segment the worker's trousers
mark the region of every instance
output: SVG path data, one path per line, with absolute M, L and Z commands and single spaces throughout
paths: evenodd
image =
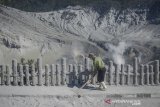
M 98 74 L 97 78 L 98 82 L 103 82 L 104 80 L 106 70 L 105 66 L 104 68 L 98 70 Z

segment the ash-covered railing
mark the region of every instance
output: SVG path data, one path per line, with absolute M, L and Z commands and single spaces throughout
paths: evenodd
M 87 81 L 87 79 L 91 77 L 91 71 L 93 71 L 93 69 L 92 62 L 87 58 L 84 59 L 84 63 L 82 64 L 67 64 L 66 59 L 67 58 L 62 58 L 61 63 L 57 64 L 52 64 L 50 65 L 46 64 L 43 68 L 42 65 L 42 59 L 40 58 L 39 60 L 38 58 L 36 63 L 31 65 L 25 64 L 26 65 L 19 64 L 18 65 L 17 60 L 12 60 L 12 65 L 1 65 L 0 68 L 0 83 L 1 85 L 12 86 L 37 86 L 35 85 L 42 86 L 42 85 L 49 86 L 54 86 L 69 85 L 67 86 L 81 85 Z M 115 64 L 111 61 L 110 60 L 108 65 L 106 65 L 107 71 L 106 70 L 105 80 L 106 84 L 111 85 L 131 85 L 135 86 L 140 85 L 159 85 L 160 81 L 160 73 L 159 68 L 160 70 L 159 60 L 156 60 L 151 63 L 145 64 L 146 65 L 140 64 L 138 63 L 138 59 L 136 57 L 132 65 L 126 64 L 128 65 L 119 65 Z M 96 85 L 97 80 L 98 79 L 94 78 L 91 83 Z

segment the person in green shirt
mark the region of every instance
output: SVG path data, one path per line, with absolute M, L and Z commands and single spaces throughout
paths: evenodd
M 101 89 L 99 90 L 106 90 L 107 86 L 105 84 L 104 79 L 106 70 L 105 65 L 105 64 L 102 59 L 101 57 L 97 56 L 96 56 L 92 53 L 90 53 L 88 57 L 93 60 L 94 71 L 95 72 L 93 73 L 98 72 L 98 74 L 97 79 L 100 84 L 99 88 Z

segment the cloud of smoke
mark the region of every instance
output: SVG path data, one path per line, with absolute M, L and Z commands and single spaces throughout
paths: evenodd
M 108 44 L 107 46 L 109 51 L 109 54 L 111 54 L 111 57 L 114 62 L 114 63 L 119 64 L 125 64 L 125 60 L 124 55 L 123 55 L 128 46 L 127 46 L 126 42 L 119 42 L 119 44 L 117 46 L 112 44 Z
M 74 42 L 72 46 L 72 55 L 74 59 L 74 61 L 76 64 L 81 63 L 82 60 L 83 62 L 84 54 L 84 48 L 82 44 L 77 42 L 78 43 Z

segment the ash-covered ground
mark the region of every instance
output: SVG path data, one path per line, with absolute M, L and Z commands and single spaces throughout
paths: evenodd
M 68 64 L 73 63 L 79 63 L 80 60 L 91 52 L 96 54 L 102 56 L 106 63 L 111 60 L 118 64 L 131 64 L 134 57 L 138 57 L 140 63 L 147 63 L 150 61 L 160 59 L 160 7 L 160 1 L 152 2 L 152 0 L 137 0 L 138 2 L 143 1 L 141 5 L 132 3 L 137 6 L 129 6 L 133 4 L 131 3 L 128 7 L 122 9 L 113 7 L 108 8 L 106 4 L 94 4 L 94 6 L 86 6 L 76 5 L 50 10 L 50 0 L 46 0 L 48 4 L 42 3 L 41 0 L 23 0 L 21 3 L 17 0 L 11 0 L 13 7 L 19 7 L 23 10 L 21 10 L 1 5 L 0 6 L 0 65 L 5 64 L 10 64 L 12 59 L 18 59 L 19 62 L 23 60 L 33 59 L 35 61 L 38 57 L 43 57 L 43 64 L 50 64 L 58 62 L 62 57 L 66 57 Z M 148 86 L 136 87 L 131 86 L 131 87 L 126 86 L 120 87 L 108 87 L 106 92 L 101 92 L 98 90 L 83 89 L 84 96 L 80 98 L 77 97 L 77 90 L 66 87 L 8 87 L 2 86 L 0 89 L 0 107 L 66 107 L 107 107 L 105 106 L 114 107 L 129 107 L 134 106 L 129 104 L 115 104 L 107 105 L 105 101 L 109 98 L 105 95 L 114 94 L 120 94 L 124 95 L 126 94 L 135 96 L 138 93 L 142 93 L 153 94 L 153 98 L 143 98 L 135 99 L 141 101 L 141 105 L 133 105 L 136 107 L 159 107 L 160 104 L 159 99 L 159 86 L 152 87 Z M 37 9 L 34 6 L 45 8 L 45 11 L 34 11 Z M 33 6 L 30 10 L 27 3 L 31 3 Z M 31 12 L 25 11 L 21 8 L 28 8 Z M 9 0 L 1 0 L 0 3 L 5 1 Z M 150 6 L 143 6 L 147 3 Z M 106 1 L 108 0 L 101 0 Z M 123 100 L 127 99 L 120 99 Z
M 87 56 L 87 54 L 91 52 L 96 54 L 100 54 L 105 60 L 113 60 L 116 64 L 128 63 L 132 62 L 133 57 L 138 57 L 142 63 L 145 63 L 155 59 L 160 59 L 160 30 L 159 19 L 160 18 L 156 17 L 152 20 L 148 18 L 150 13 L 149 8 L 136 8 L 134 9 L 128 8 L 120 10 L 114 8 L 110 8 L 103 16 L 99 13 L 90 7 L 74 6 L 75 7 L 69 6 L 67 8 L 46 12 L 27 12 L 4 6 L 0 5 L 0 59 L 2 64 L 10 63 L 11 59 L 15 58 L 20 61 L 21 58 L 30 59 L 37 59 L 38 57 L 42 57 L 45 63 L 53 63 L 63 57 L 67 57 L 71 63 L 76 63 L 75 58 L 79 55 Z

